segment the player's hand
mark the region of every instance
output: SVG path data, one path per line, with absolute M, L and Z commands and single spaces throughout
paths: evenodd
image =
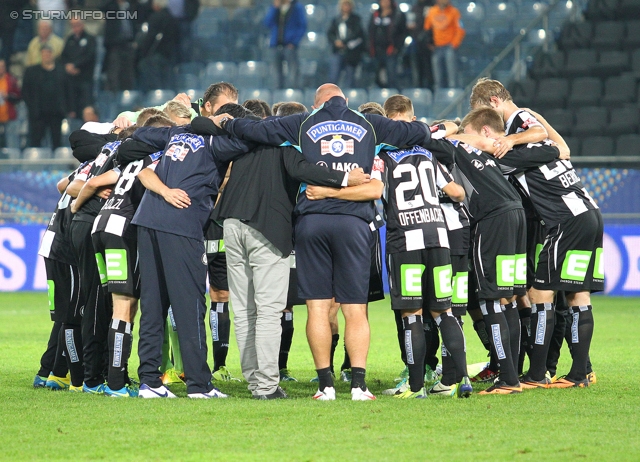
M 357 186 L 366 183 L 370 182 L 370 174 L 365 174 L 362 168 L 352 169 L 348 174 L 348 186 Z
M 224 113 L 216 116 L 209 116 L 209 119 L 213 121 L 213 122 L 217 127 L 222 128 L 220 124 L 221 120 L 225 118 L 232 120 L 233 118 L 234 117 L 228 114 Z
M 181 103 L 188 107 L 191 107 L 191 101 L 189 97 L 186 93 L 179 93 L 175 98 L 174 96 L 173 101 L 176 101 Z
M 493 145 L 496 149 L 493 156 L 499 159 L 505 156 L 513 147 L 513 139 L 507 136 L 504 136 L 497 139 L 496 140 Z
M 306 196 L 309 200 L 319 200 L 327 198 L 332 196 L 332 192 L 336 191 L 336 189 L 327 187 L 319 186 L 308 185 L 305 192 Z
M 108 199 L 111 194 L 112 190 L 111 188 L 102 188 L 96 192 L 96 195 L 101 198 L 106 200 L 107 199 Z
M 77 213 L 78 210 L 77 203 L 76 199 L 73 199 L 70 205 L 70 209 L 73 214 Z
M 170 204 L 175 207 L 180 209 L 188 207 L 191 203 L 190 199 L 187 193 L 180 189 L 169 189 L 163 194 L 163 198 Z
M 128 127 L 132 125 L 132 123 L 128 118 L 124 116 L 120 116 L 113 121 L 113 125 L 119 128 L 123 129 Z

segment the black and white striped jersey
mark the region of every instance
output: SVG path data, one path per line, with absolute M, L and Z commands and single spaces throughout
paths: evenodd
M 559 152 L 553 141 L 546 141 L 541 143 L 533 143 L 517 146 L 499 161 L 504 174 L 517 174 L 518 181 L 531 200 L 537 212 L 544 222 L 546 230 L 590 210 L 599 208 L 586 190 L 570 161 L 557 159 Z
M 470 225 L 468 216 L 465 207 L 460 203 L 455 201 L 445 194 L 443 190 L 438 187 L 438 195 L 441 207 L 444 215 L 448 233 L 451 255 L 467 255 L 470 242 Z M 461 174 L 454 163 L 451 167 L 451 171 L 445 166 L 439 163 L 439 168 L 444 177 L 447 178 L 449 182 L 453 181 L 462 186 L 464 182 Z
M 386 235 L 386 251 L 390 254 L 428 248 L 449 247 L 448 236 L 443 212 L 438 197 L 438 187 L 443 188 L 454 179 L 445 178 L 433 153 L 422 147 L 415 147 L 393 151 L 381 151 L 374 164 L 374 169 L 381 170 L 384 187 L 383 200 L 387 226 Z M 377 167 L 380 162 L 384 162 L 382 168 Z

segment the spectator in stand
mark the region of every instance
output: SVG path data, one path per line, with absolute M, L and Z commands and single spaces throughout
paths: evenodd
M 105 19 L 104 36 L 104 45 L 106 50 L 105 67 L 107 78 L 107 89 L 111 91 L 133 90 L 135 79 L 135 56 L 134 41 L 138 21 L 128 17 L 124 19 Z M 132 14 L 137 13 L 137 0 L 106 0 L 102 7 L 102 11 L 118 11 Z
M 82 118 L 84 123 L 91 122 L 100 122 L 99 118 L 99 114 L 95 107 L 93 106 L 88 106 L 83 109 L 82 114 Z
M 193 20 L 197 17 L 200 4 L 200 0 L 169 0 L 168 8 L 173 17 L 178 21 L 179 36 L 178 37 L 179 45 L 178 62 L 190 60 L 188 58 L 191 54 L 192 45 L 191 24 Z
M 264 20 L 264 25 L 270 29 L 270 47 L 272 51 L 272 65 L 277 76 L 277 88 L 297 87 L 298 78 L 298 45 L 306 33 L 307 25 L 304 6 L 296 0 L 274 0 Z M 283 66 L 287 62 L 287 72 L 285 73 Z
M 10 59 L 14 49 L 14 38 L 19 21 L 10 17 L 10 13 L 14 11 L 21 12 L 22 9 L 29 4 L 29 0 L 4 0 L 0 2 L 0 42 L 2 43 L 2 47 L 0 47 L 0 59 L 4 59 L 8 66 Z
M 42 19 L 38 21 L 37 30 L 37 36 L 32 39 L 29 44 L 25 60 L 25 67 L 33 66 L 41 63 L 41 50 L 44 45 L 52 50 L 54 60 L 60 56 L 64 48 L 64 41 L 58 36 L 53 33 L 52 20 Z
M 138 49 L 138 55 L 139 61 L 137 65 L 139 73 L 139 86 L 145 91 L 156 89 L 172 88 L 171 69 L 175 61 L 178 42 L 178 22 L 171 14 L 168 8 L 168 0 L 153 0 L 152 6 L 153 11 L 149 17 L 148 26 L 148 31 L 141 40 Z
M 6 147 L 6 133 L 7 123 L 16 119 L 17 115 L 14 104 L 20 100 L 21 96 L 19 88 L 15 77 L 8 72 L 5 59 L 0 59 L 0 148 Z
M 93 103 L 93 78 L 96 56 L 96 38 L 85 31 L 83 21 L 78 18 L 72 18 L 69 22 L 72 33 L 67 39 L 61 57 L 61 61 L 64 66 L 66 74 L 65 87 L 66 105 L 69 117 L 73 119 L 80 118 L 85 107 Z
M 362 55 L 365 45 L 365 34 L 360 16 L 354 13 L 355 5 L 354 0 L 340 0 L 338 4 L 339 13 L 332 21 L 327 33 L 328 39 L 332 46 L 333 53 L 330 64 L 330 69 L 329 82 L 339 85 L 339 79 L 343 70 L 345 74 L 343 86 L 346 88 L 353 88 L 355 81 L 355 71 L 362 59 Z
M 46 46 L 41 49 L 41 63 L 27 68 L 24 75 L 23 84 L 23 97 L 28 109 L 30 146 L 35 147 L 42 147 L 42 141 L 48 128 L 51 135 L 52 148 L 54 149 L 61 146 L 61 124 L 65 114 L 64 82 L 65 76 L 64 69 L 55 62 L 52 49 Z
M 385 88 L 398 88 L 397 75 L 397 70 L 398 54 L 402 49 L 407 35 L 406 18 L 403 12 L 401 12 L 396 3 L 391 0 L 381 0 L 379 3 L 379 9 L 373 12 L 369 27 L 369 37 L 370 53 L 376 64 L 376 84 L 381 87 Z M 386 79 L 381 79 L 381 71 L 385 69 Z
M 408 26 L 411 35 L 413 39 L 413 52 L 412 56 L 416 73 L 415 76 L 414 86 L 421 88 L 429 88 L 433 89 L 433 75 L 431 62 L 432 54 L 431 49 L 433 45 L 432 33 L 423 28 L 425 18 L 429 10 L 434 4 L 434 0 L 417 0 L 412 9 L 414 19 Z
M 448 88 L 453 88 L 457 86 L 457 56 L 456 51 L 462 42 L 465 35 L 465 31 L 462 27 L 460 21 L 460 14 L 459 10 L 451 5 L 449 0 L 437 0 L 437 4 L 429 9 L 428 13 L 424 21 L 424 31 L 432 31 L 433 35 L 433 43 L 432 66 L 436 88 L 441 88 L 445 87 L 445 82 Z M 443 76 L 443 66 L 446 70 L 447 79 L 445 80 Z

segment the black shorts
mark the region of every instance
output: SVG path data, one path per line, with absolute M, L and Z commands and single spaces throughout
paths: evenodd
M 81 310 L 79 304 L 79 296 L 80 280 L 77 266 L 67 264 L 44 257 L 46 275 L 47 275 L 48 298 L 51 320 L 54 322 L 60 322 L 70 324 L 80 324 L 81 320 Z
M 533 219 L 527 219 L 527 288 L 532 287 L 536 271 L 538 259 L 544 243 L 545 237 L 544 228 L 540 220 L 535 218 Z
M 209 285 L 216 289 L 227 291 L 229 290 L 227 275 L 227 266 L 226 255 L 223 236 L 223 228 L 213 221 L 210 221 L 205 236 L 205 244 L 208 267 L 208 275 Z
M 597 292 L 604 290 L 603 231 L 603 219 L 599 210 L 591 210 L 575 217 L 553 228 L 548 234 L 539 257 L 537 269 L 533 287 L 540 290 L 562 290 L 568 292 L 580 292 L 584 291 Z
M 459 317 L 466 314 L 468 302 L 468 295 L 469 283 L 468 279 L 469 269 L 469 260 L 468 255 L 451 255 L 452 275 L 453 273 L 452 282 L 453 291 L 451 303 L 453 316 Z
M 493 300 L 526 294 L 526 221 L 523 209 L 515 209 L 493 217 L 483 219 L 476 224 L 472 231 L 472 264 L 478 299 L 483 300 Z
M 338 304 L 366 304 L 368 299 L 373 235 L 367 222 L 355 216 L 343 215 L 309 214 L 301 216 L 297 219 L 295 227 L 296 263 L 298 271 L 298 296 L 305 300 L 335 299 Z
M 137 239 L 124 236 L 120 236 L 103 231 L 92 234 L 92 240 L 101 281 L 102 285 L 107 287 L 109 293 L 125 294 L 136 298 L 140 298 L 140 276 L 137 247 Z
M 437 311 L 444 311 L 450 308 L 453 291 L 452 284 L 452 269 L 449 248 L 431 248 L 397 253 L 387 255 L 387 262 L 391 300 L 391 306 L 393 310 L 410 310 L 419 309 Z
M 374 240 L 372 245 L 370 273 L 368 302 L 374 302 L 384 299 L 384 291 L 382 271 L 382 254 L 380 234 L 379 229 L 376 229 L 373 233 Z

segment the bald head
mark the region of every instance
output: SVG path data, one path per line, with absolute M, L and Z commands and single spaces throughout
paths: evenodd
M 326 102 L 330 99 L 335 96 L 339 96 L 346 99 L 341 89 L 335 84 L 328 83 L 320 86 L 316 91 L 315 99 L 314 104 L 314 108 L 317 108 Z

